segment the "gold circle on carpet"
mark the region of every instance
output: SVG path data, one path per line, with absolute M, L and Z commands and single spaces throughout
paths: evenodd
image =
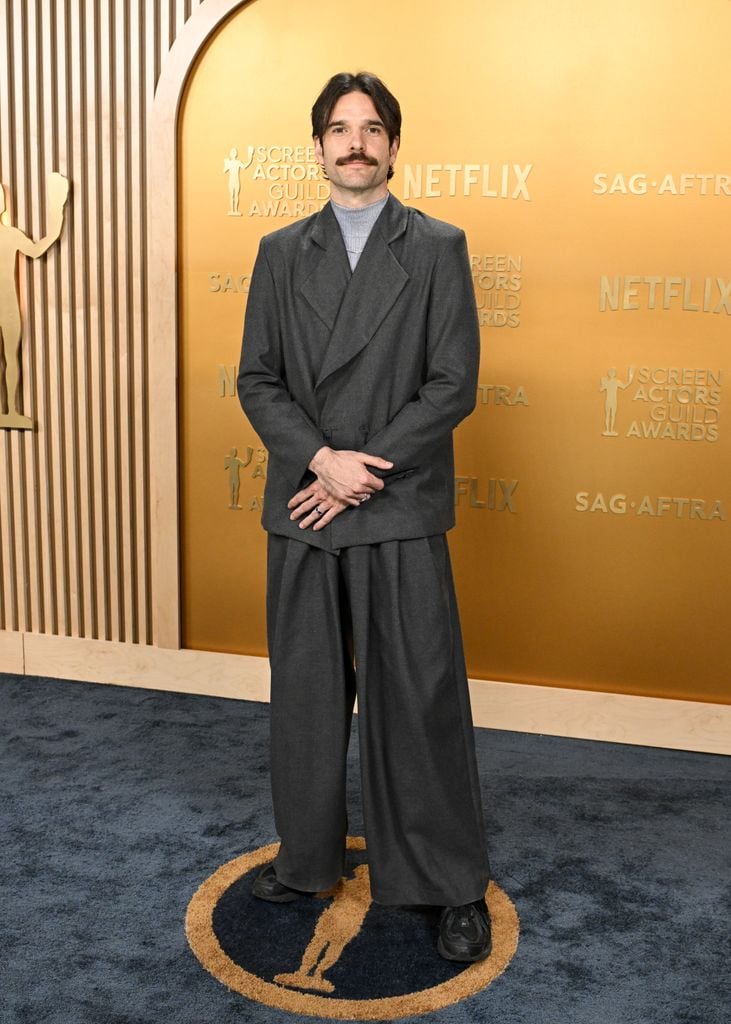
M 270 844 L 227 862 L 203 882 L 189 903 L 185 924 L 187 938 L 192 950 L 204 968 L 230 989 L 266 1005 L 302 1015 L 342 1019 L 385 1020 L 434 1011 L 455 1003 L 485 988 L 503 972 L 515 954 L 519 932 L 519 921 L 515 907 L 505 892 L 493 882 L 487 887 L 486 898 L 491 920 L 493 943 L 492 952 L 486 960 L 468 966 L 453 978 L 431 987 L 403 995 L 372 999 L 343 999 L 296 991 L 266 981 L 235 963 L 222 949 L 213 928 L 213 914 L 218 902 L 229 887 L 252 870 L 271 861 L 277 853 L 278 844 Z M 366 841 L 360 837 L 348 837 L 348 850 L 364 850 Z

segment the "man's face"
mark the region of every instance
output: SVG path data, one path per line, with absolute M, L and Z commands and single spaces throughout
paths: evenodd
M 398 151 L 399 139 L 389 144 L 388 134 L 369 96 L 357 91 L 342 96 L 336 103 L 322 139 L 314 139 L 316 158 L 324 168 L 330 182 L 333 197 L 347 200 L 352 204 L 354 197 L 374 201 L 387 193 L 386 182 L 389 168 L 395 160 Z

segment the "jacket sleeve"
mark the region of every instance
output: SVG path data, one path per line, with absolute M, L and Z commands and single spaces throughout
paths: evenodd
M 479 328 L 472 280 L 464 232 L 460 231 L 449 239 L 434 269 L 429 301 L 426 346 L 426 379 L 413 399 L 404 406 L 387 425 L 368 438 L 367 451 L 392 461 L 395 467 L 385 473 L 371 469 L 374 473 L 387 479 L 400 471 L 415 469 L 430 457 L 434 443 L 444 439 L 475 407 L 480 351 Z
M 294 492 L 299 485 L 313 456 L 325 444 L 322 434 L 300 405 L 294 401 L 287 388 L 281 341 L 279 306 L 275 283 L 265 251 L 265 240 L 261 241 L 253 272 L 246 311 L 241 357 L 237 381 L 237 390 L 241 405 L 254 428 L 272 456 L 276 458 Z

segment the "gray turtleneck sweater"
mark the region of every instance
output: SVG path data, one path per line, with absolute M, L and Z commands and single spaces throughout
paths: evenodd
M 354 208 L 344 207 L 338 204 L 334 200 L 330 200 L 333 212 L 340 226 L 351 269 L 353 271 L 364 248 L 372 228 L 388 199 L 388 195 L 382 199 L 365 207 Z

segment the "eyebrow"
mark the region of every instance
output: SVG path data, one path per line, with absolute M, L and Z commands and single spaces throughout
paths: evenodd
M 376 125 L 375 126 L 385 127 L 384 123 L 379 119 L 368 119 L 360 123 L 366 126 Z M 330 121 L 326 127 L 341 126 L 346 126 L 348 122 L 343 119 Z

